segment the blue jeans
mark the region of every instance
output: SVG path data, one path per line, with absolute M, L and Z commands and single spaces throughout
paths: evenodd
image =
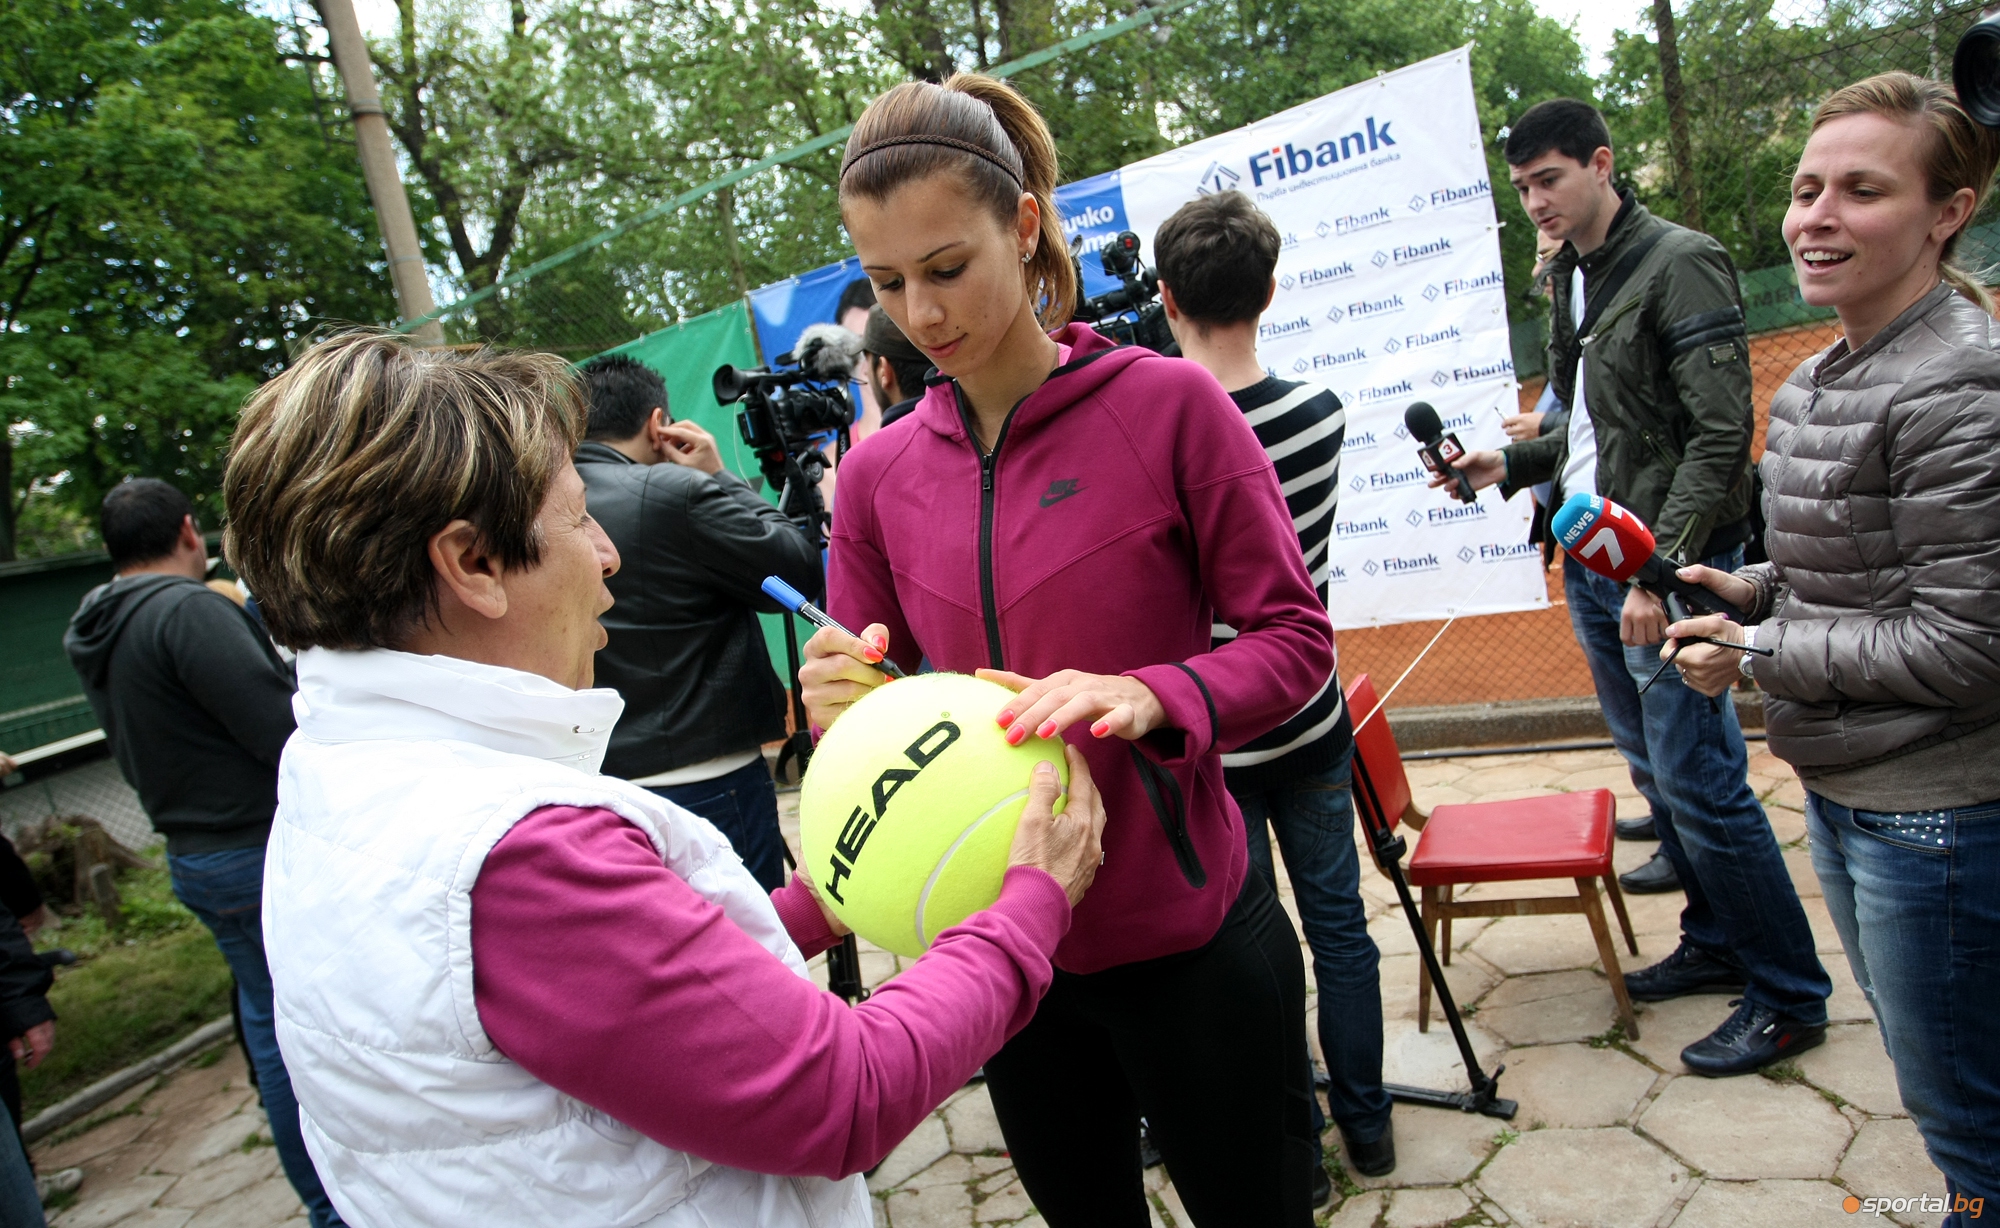
M 779 824 L 775 786 L 768 767 L 761 756 L 737 770 L 709 780 L 682 785 L 650 787 L 652 792 L 709 821 L 727 838 L 755 880 L 769 892 L 784 886 L 784 846 Z
M 1813 864 L 1856 980 L 1874 1009 L 1902 1096 L 1951 1192 L 1985 1200 L 1981 1221 L 1948 1218 L 1947 1225 L 2000 1220 L 2000 1043 L 1994 1035 L 2000 1015 L 2000 800 L 1973 807 L 1892 814 L 1853 810 L 1808 791 L 1806 812 Z
M 1747 752 L 1735 711 L 1727 696 L 1711 699 L 1685 686 L 1671 665 L 1642 697 L 1637 689 L 1660 667 L 1659 645 L 1629 648 L 1618 637 L 1625 587 L 1570 562 L 1563 569 L 1572 627 L 1583 647 L 1613 741 L 1628 763 L 1634 783 L 1651 806 L 1663 851 L 1675 868 L 1688 899 L 1681 918 L 1683 940 L 1744 968 L 1747 999 L 1808 1025 L 1825 1024 L 1830 981 L 1816 953 L 1813 936 L 1770 824 L 1747 780 Z M 1741 565 L 1739 549 L 1703 561 L 1725 572 Z
M 36 1186 L 35 1178 L 14 1124 L 0 1123 L 0 1224 L 10 1228 L 45 1228 L 46 1221 Z M 0 1107 L 0 1118 L 6 1118 L 8 1111 Z
M 336 1228 L 343 1223 L 326 1196 L 302 1137 L 298 1106 L 275 1035 L 273 991 L 261 933 L 261 907 L 265 851 L 262 847 L 168 857 L 174 894 L 208 927 L 237 981 L 243 1032 L 279 1159 L 289 1180 L 309 1213 L 312 1228 Z
M 1383 1038 L 1378 949 L 1367 929 L 1367 918 L 1361 895 L 1350 785 L 1351 750 L 1335 765 L 1274 790 L 1233 792 L 1243 814 L 1252 866 L 1276 889 L 1269 834 L 1274 832 L 1288 871 L 1317 985 L 1317 1028 L 1329 1079 L 1328 1103 L 1336 1123 L 1358 1143 L 1374 1142 L 1388 1126 L 1392 1102 L 1382 1083 Z M 1315 1140 L 1324 1131 L 1324 1121 L 1316 1095 L 1313 1099 Z

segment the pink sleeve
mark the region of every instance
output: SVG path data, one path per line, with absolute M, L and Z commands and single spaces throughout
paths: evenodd
M 1273 728 L 1308 704 L 1333 673 L 1335 658 L 1330 619 L 1310 580 L 1274 468 L 1244 416 L 1212 379 L 1186 382 L 1189 401 L 1176 441 L 1176 485 L 1194 538 L 1202 588 L 1218 619 L 1239 633 L 1220 647 L 1177 662 L 1126 671 L 1152 689 L 1165 711 L 1166 727 L 1134 745 L 1172 766 L 1214 750 L 1229 751 Z
M 609 810 L 546 806 L 523 819 L 490 851 L 471 894 L 475 1000 L 482 1024 L 499 1049 L 533 1075 L 667 1145 L 716 1162 L 781 1175 L 843 1176 L 871 1168 L 1029 1019 L 1052 977 L 1050 956 L 1069 925 L 1069 903 L 1054 879 L 1036 869 L 1010 869 L 999 902 L 942 935 L 924 957 L 854 1008 L 790 970 L 666 867 L 642 831 Z M 790 925 L 801 920 L 795 897 L 783 905 Z

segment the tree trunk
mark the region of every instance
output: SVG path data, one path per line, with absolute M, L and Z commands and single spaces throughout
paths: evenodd
M 1677 191 L 1681 199 L 1681 224 L 1696 230 L 1703 230 L 1702 212 L 1692 162 L 1691 138 L 1682 84 L 1675 26 L 1670 0 L 1653 0 L 1653 13 L 1663 89 L 1669 117 L 1669 140 Z

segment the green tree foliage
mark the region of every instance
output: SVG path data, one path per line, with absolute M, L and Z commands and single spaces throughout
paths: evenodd
M 1821 100 L 1843 85 L 1893 68 L 1939 78 L 1949 74 L 1952 47 L 1959 33 L 1977 19 L 1980 4 L 1966 0 L 1837 0 L 1826 4 L 1796 0 L 1685 0 L 1675 15 L 1702 228 L 1726 245 L 1741 271 L 1786 264 L 1790 258 L 1781 231 L 1793 168 L 1805 144 L 1813 111 Z M 1649 207 L 1672 219 L 1685 220 L 1691 212 L 1676 189 L 1668 151 L 1666 107 L 1660 91 L 1657 46 L 1649 23 L 1619 35 L 1601 91 L 1624 175 Z
M 290 344 L 325 320 L 375 321 L 392 313 L 380 253 L 351 145 L 323 124 L 311 67 L 285 58 L 279 26 L 228 0 L 10 0 L 0 12 L 0 281 L 0 407 L 9 431 L 0 452 L 8 499 L 0 513 L 0 557 L 14 557 L 18 523 L 31 550 L 73 545 L 107 487 L 129 475 L 161 476 L 188 491 L 211 527 L 221 519 L 214 497 L 223 450 L 243 396 L 283 366 Z

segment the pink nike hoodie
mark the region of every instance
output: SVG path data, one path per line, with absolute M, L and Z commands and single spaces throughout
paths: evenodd
M 1308 579 L 1273 467 L 1244 417 L 1213 378 L 1195 363 L 1115 344 L 1082 324 L 1056 331 L 1062 365 L 1009 415 L 992 455 L 980 456 L 952 382 L 931 385 L 915 412 L 864 440 L 841 463 L 830 548 L 828 612 L 848 627 L 884 623 L 897 664 L 968 673 L 988 665 L 1039 678 L 1065 668 L 1138 677 L 1161 699 L 1167 725 L 1137 742 L 1094 738 L 1080 725 L 1065 736 L 1084 751 L 1107 807 L 1106 860 L 1056 952 L 1055 965 L 1081 974 L 1200 947 L 1214 935 L 1243 884 L 1248 858 L 1240 813 L 1224 787 L 1220 754 L 1278 725 L 1311 699 L 1334 666 L 1331 624 Z M 1211 626 L 1219 620 L 1238 630 L 1237 638 L 1211 651 Z

